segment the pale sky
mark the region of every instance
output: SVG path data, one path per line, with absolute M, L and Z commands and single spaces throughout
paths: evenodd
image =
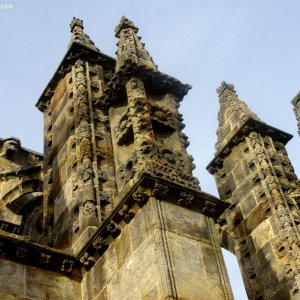
M 116 49 L 116 39 L 113 31 L 123 14 L 131 20 L 140 28 L 139 33 L 148 50 L 161 71 L 177 78 L 183 82 L 191 84 L 193 88 L 185 98 L 180 110 L 184 117 L 186 126 L 184 131 L 189 137 L 191 145 L 187 150 L 194 156 L 197 167 L 194 173 L 199 179 L 203 191 L 217 195 L 213 177 L 204 169 L 214 156 L 214 144 L 216 140 L 217 116 L 219 105 L 215 90 L 223 80 L 234 84 L 238 94 L 261 119 L 271 125 L 294 135 L 293 140 L 287 145 L 288 152 L 297 174 L 299 175 L 300 163 L 297 157 L 300 147 L 300 140 L 297 133 L 296 122 L 290 101 L 300 88 L 300 45 L 299 22 L 300 0 L 254 0 L 250 1 L 236 0 L 154 0 L 150 1 L 134 0 L 95 0 L 81 1 L 75 0 L 55 1 L 8 0 L 0 4 L 1 45 L 0 50 L 0 106 L 1 110 L 0 127 L 0 137 L 4 138 L 14 136 L 20 138 L 23 146 L 43 153 L 42 114 L 34 105 L 65 54 L 70 37 L 69 24 L 73 16 L 83 19 L 86 32 L 102 52 L 114 57 Z M 230 275 L 236 300 L 247 300 L 234 260 L 226 255 Z

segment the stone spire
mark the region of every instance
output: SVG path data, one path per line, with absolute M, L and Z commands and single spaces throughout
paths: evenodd
M 300 214 L 298 198 L 299 194 L 299 182 L 287 153 L 285 146 L 292 136 L 261 121 L 237 96 L 233 86 L 224 82 L 218 90 L 220 101 L 218 140 L 216 146 L 217 152 L 214 158 L 207 168 L 215 178 L 221 201 L 231 204 L 219 219 L 219 228 L 221 245 L 236 255 L 241 271 L 249 300 L 265 299 L 299 299 L 300 283 L 297 279 L 300 275 L 299 247 L 300 243 L 299 224 Z
M 218 138 L 215 147 L 217 152 L 223 148 L 238 131 L 246 122 L 247 120 L 251 119 L 256 120 L 261 122 L 255 113 L 254 113 L 248 108 L 247 104 L 240 100 L 237 95 L 233 84 L 229 84 L 223 81 L 217 91 L 219 98 L 220 106 L 220 110 L 218 114 L 219 126 L 217 132 Z
M 143 43 L 140 40 L 141 38 L 137 36 L 138 29 L 131 20 L 127 19 L 126 17 L 122 16 L 119 24 L 115 29 L 115 37 L 119 38 L 117 54 L 117 59 L 116 72 L 118 72 L 122 66 L 128 63 L 133 64 L 137 66 L 145 66 L 153 70 L 157 70 L 157 68 L 148 52 L 145 48 Z
M 70 24 L 71 32 L 72 33 L 71 40 L 69 44 L 69 49 L 74 42 L 78 43 L 98 52 L 100 52 L 100 50 L 96 47 L 94 43 L 87 34 L 83 31 L 84 27 L 83 25 L 83 21 L 77 18 L 73 17 L 73 18 Z

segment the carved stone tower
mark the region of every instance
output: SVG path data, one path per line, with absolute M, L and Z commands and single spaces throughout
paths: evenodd
M 18 262 L 37 267 L 43 275 L 44 268 L 71 279 L 58 287 L 68 286 L 68 299 L 81 293 L 85 299 L 233 299 L 219 243 L 215 222 L 228 205 L 215 197 L 201 191 L 198 180 L 191 174 L 194 167 L 193 160 L 186 150 L 188 143 L 187 136 L 181 131 L 184 127 L 182 116 L 178 111 L 181 101 L 191 87 L 182 83 L 176 79 L 160 72 L 137 35 L 138 29 L 129 19 L 123 17 L 114 32 L 119 40 L 116 60 L 102 53 L 85 33 L 82 20 L 74 18 L 71 23 L 71 39 L 68 50 L 58 68 L 38 101 L 37 106 L 44 114 L 44 157 L 31 155 L 35 160 L 36 175 L 43 184 L 36 196 L 43 197 L 43 203 L 39 220 L 42 231 L 37 237 L 32 233 L 30 239 L 40 245 L 17 241 L 28 248 L 35 246 L 36 256 L 26 255 Z M 35 297 L 42 299 L 44 295 Z
M 74 18 L 70 24 L 72 35 L 68 50 L 63 60 L 38 102 L 37 106 L 44 114 L 44 179 L 44 228 L 45 236 L 49 245 L 70 251 L 71 247 L 77 247 L 76 240 L 81 236 L 80 243 L 88 238 L 105 217 L 106 211 L 112 207 L 111 199 L 116 187 L 112 154 L 111 136 L 109 132 L 108 119 L 100 109 L 95 106 L 96 102 L 103 93 L 105 82 L 110 76 L 115 64 L 113 59 L 101 53 L 100 51 L 83 31 L 83 21 Z
M 221 200 L 230 205 L 225 211 L 219 220 L 222 246 L 234 253 L 238 260 L 249 299 L 300 299 L 299 289 L 300 285 L 300 244 L 299 227 L 300 220 L 299 203 L 299 183 L 287 154 L 285 146 L 292 136 L 268 125 L 258 119 L 238 97 L 234 89 L 233 85 L 223 82 L 218 90 L 220 104 L 218 136 L 215 158 L 208 166 L 208 170 L 214 175 L 217 185 Z

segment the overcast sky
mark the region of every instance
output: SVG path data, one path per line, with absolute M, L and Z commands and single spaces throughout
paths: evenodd
M 205 167 L 213 157 L 216 138 L 217 116 L 219 106 L 216 90 L 222 80 L 233 83 L 238 94 L 260 118 L 269 124 L 295 136 L 287 148 L 296 171 L 299 175 L 300 163 L 297 157 L 300 147 L 300 141 L 297 134 L 296 123 L 290 102 L 300 88 L 299 72 L 300 68 L 300 52 L 299 21 L 300 1 L 262 0 L 243 1 L 239 0 L 160 0 L 144 1 L 126 0 L 53 1 L 8 0 L 0 3 L 0 25 L 1 31 L 0 64 L 0 137 L 16 136 L 20 138 L 23 146 L 41 152 L 43 143 L 42 130 L 43 124 L 42 115 L 35 106 L 39 96 L 50 79 L 66 51 L 70 39 L 69 24 L 73 16 L 84 20 L 85 29 L 100 50 L 111 56 L 115 55 L 117 41 L 113 32 L 122 15 L 128 16 L 140 29 L 139 35 L 161 71 L 177 78 L 183 82 L 191 84 L 193 88 L 185 98 L 180 109 L 186 124 L 185 133 L 189 136 L 191 144 L 188 151 L 194 156 L 197 167 L 195 174 L 199 179 L 203 191 L 217 195 L 213 177 L 206 171 Z M 247 299 L 232 259 L 226 255 L 237 300 Z

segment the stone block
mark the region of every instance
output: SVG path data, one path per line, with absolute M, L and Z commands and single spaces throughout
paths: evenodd
M 161 274 L 157 264 L 157 250 L 155 247 L 152 234 L 149 235 L 132 254 L 128 258 L 118 271 L 114 273 L 107 286 L 107 297 L 109 300 L 120 299 L 129 299 L 127 300 L 136 299 L 150 299 L 152 298 L 147 298 L 159 293 L 159 287 L 161 283 Z M 160 299 L 159 297 L 155 299 Z
M 26 300 L 29 298 L 23 298 L 25 297 L 18 296 L 14 294 L 4 293 L 0 292 L 0 299 L 5 300 Z
M 88 288 L 91 290 L 89 291 L 94 297 L 101 292 L 110 281 L 114 275 L 118 271 L 117 262 L 114 245 L 111 245 L 108 249 L 97 262 L 94 266 L 90 271 L 86 277 L 88 282 Z
M 178 299 L 199 300 L 222 300 L 226 299 L 225 296 L 225 292 L 220 282 L 212 279 L 205 276 L 200 276 L 192 272 L 190 272 L 186 269 L 175 269 L 174 276 L 176 284 L 176 288 L 178 296 Z
M 0 268 L 1 272 L 0 279 L 0 292 L 4 293 L 11 293 L 18 296 L 22 296 L 24 294 L 25 282 L 24 284 L 25 272 L 25 266 L 1 259 L 0 262 Z
M 190 238 L 177 234 L 170 232 L 166 232 L 168 247 L 171 257 L 172 265 L 175 270 L 180 269 L 195 273 L 201 276 L 205 276 L 206 272 L 203 256 L 201 249 L 200 242 Z
M 233 173 L 233 177 L 236 185 L 237 186 L 242 182 L 243 182 L 245 177 L 245 173 L 244 172 L 241 164 L 237 164 L 239 165 L 236 165 L 232 172 Z
M 62 300 L 77 299 L 81 299 L 81 292 L 80 283 L 76 281 L 70 279 L 64 276 L 49 272 L 39 269 L 31 267 L 26 267 L 25 288 L 25 297 L 36 300 L 47 299 L 51 300 L 55 300 L 59 299 Z
M 249 193 L 245 199 L 241 198 L 243 199 L 240 203 L 240 208 L 244 218 L 246 218 L 251 211 L 255 208 L 257 204 L 254 197 L 252 193 Z
M 87 226 L 81 234 L 73 244 L 72 246 L 72 250 L 75 255 L 76 255 L 81 251 L 83 244 L 84 246 L 93 235 L 96 231 L 98 229 L 94 226 Z
M 141 300 L 153 300 L 162 299 L 160 290 L 159 289 L 159 282 L 152 277 L 148 277 L 148 280 L 147 280 L 140 285 L 140 290 Z
M 226 173 L 228 174 L 234 169 L 237 164 L 240 164 L 241 158 L 241 154 L 238 148 L 234 148 L 230 155 L 224 159 L 224 168 L 226 169 Z
M 101 291 L 96 297 L 95 296 L 93 300 L 108 300 L 107 295 L 107 289 L 106 287 L 102 290 Z
M 254 229 L 251 234 L 252 239 L 255 247 L 257 251 L 263 248 L 267 242 L 268 243 L 274 236 L 274 234 L 271 226 L 269 220 L 265 220 Z
M 146 214 L 150 213 L 151 212 L 147 211 L 146 206 L 143 206 L 134 217 L 132 221 L 129 224 L 129 229 L 131 238 L 132 248 L 133 251 L 143 242 L 148 235 L 148 231 L 149 227 L 147 223 Z
M 125 227 L 122 231 L 121 235 L 116 239 L 115 248 L 116 253 L 117 261 L 118 268 L 121 268 L 124 263 L 129 256 L 130 256 L 132 251 L 131 248 L 131 240 L 128 226 L 125 226 Z
M 204 264 L 207 276 L 216 280 L 220 280 L 220 274 L 219 267 L 214 249 L 213 249 L 212 245 L 202 243 L 201 246 L 202 253 L 203 257 Z
M 198 240 L 200 239 L 209 240 L 209 232 L 205 216 L 180 206 L 165 202 L 161 202 L 163 220 L 168 231 L 187 236 Z

